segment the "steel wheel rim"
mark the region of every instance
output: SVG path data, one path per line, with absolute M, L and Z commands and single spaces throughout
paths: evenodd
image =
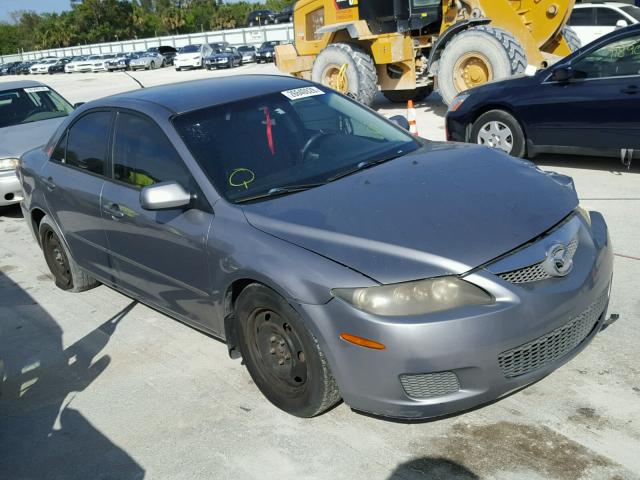
M 332 64 L 327 66 L 324 70 L 322 74 L 322 84 L 327 86 L 341 93 L 346 94 L 349 90 L 348 78 L 344 75 L 344 82 L 339 81 L 341 66 L 336 64 Z
M 479 86 L 492 80 L 494 75 L 489 59 L 484 55 L 478 52 L 469 52 L 458 59 L 454 67 L 454 83 L 457 91 L 459 92 Z
M 308 377 L 307 357 L 300 340 L 292 325 L 277 313 L 268 309 L 262 309 L 252 312 L 248 323 L 253 335 L 250 345 L 257 361 L 257 365 L 263 375 L 267 377 L 270 383 L 276 386 L 283 391 L 297 393 L 305 388 Z
M 483 145 L 502 150 L 509 154 L 513 150 L 514 138 L 512 130 L 505 124 L 499 121 L 491 121 L 484 124 L 480 129 L 478 133 L 477 143 Z
M 68 260 L 61 244 L 56 235 L 52 231 L 48 231 L 45 236 L 45 247 L 48 253 L 47 257 L 48 263 L 56 278 L 63 280 L 64 285 L 69 285 L 71 282 L 71 274 Z

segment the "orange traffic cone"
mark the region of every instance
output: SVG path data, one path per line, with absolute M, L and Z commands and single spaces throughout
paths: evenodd
M 416 110 L 414 106 L 413 100 L 409 100 L 407 107 L 407 117 L 409 125 L 409 129 L 410 133 L 416 136 L 419 136 L 417 125 L 417 115 Z

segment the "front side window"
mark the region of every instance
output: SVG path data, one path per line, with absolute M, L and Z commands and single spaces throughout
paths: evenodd
M 35 122 L 48 119 L 67 116 L 73 111 L 73 107 L 56 92 L 45 86 L 37 86 L 0 91 L 0 128 L 5 127 Z
M 570 26 L 595 26 L 595 18 L 594 14 L 595 10 L 594 8 L 580 8 L 574 10 L 571 15 L 569 23 Z
M 604 26 L 615 27 L 618 21 L 626 19 L 622 14 L 615 10 L 611 8 L 601 8 L 596 8 L 596 26 Z
M 111 121 L 112 116 L 111 112 L 101 111 L 87 114 L 72 125 L 68 132 L 67 146 L 64 161 L 68 165 L 88 171 L 97 174 L 104 175 L 105 171 L 105 165 L 108 148 L 108 140 Z
M 173 120 L 174 126 L 221 195 L 232 202 L 241 201 L 287 187 L 323 183 L 365 164 L 390 160 L 417 149 L 419 145 L 412 136 L 356 103 L 331 91 L 309 86 L 207 108 L 179 115 Z
M 640 36 L 636 35 L 614 41 L 593 51 L 578 59 L 572 66 L 578 78 L 590 79 L 640 75 Z
M 169 141 L 159 127 L 151 120 L 135 115 L 124 113 L 119 113 L 117 118 L 115 136 L 113 161 L 114 179 L 131 185 L 140 188 L 165 181 L 176 181 L 189 191 L 193 191 L 192 177 L 184 164 Z

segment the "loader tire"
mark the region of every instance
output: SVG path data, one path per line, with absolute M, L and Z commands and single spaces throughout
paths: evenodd
M 458 93 L 493 80 L 505 79 L 525 71 L 527 60 L 524 48 L 512 34 L 502 29 L 493 27 L 488 24 L 471 28 L 455 36 L 446 46 L 440 58 L 437 74 L 439 90 L 444 104 L 449 105 Z
M 385 97 L 390 101 L 396 103 L 405 103 L 411 100 L 415 102 L 419 102 L 425 99 L 431 94 L 433 90 L 433 86 L 429 86 L 425 87 L 421 87 L 414 90 L 388 90 L 382 92 Z
M 564 37 L 572 53 L 576 51 L 582 47 L 582 42 L 573 28 L 565 26 L 562 31 Z
M 328 46 L 320 52 L 315 61 L 312 70 L 312 81 L 337 89 L 332 83 L 341 67 L 347 63 L 346 76 L 347 84 L 345 90 L 340 92 L 368 106 L 372 103 L 377 91 L 378 78 L 374 61 L 370 55 L 358 46 L 345 43 L 336 43 Z

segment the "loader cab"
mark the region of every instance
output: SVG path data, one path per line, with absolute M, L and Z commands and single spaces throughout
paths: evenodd
M 439 31 L 442 19 L 442 0 L 371 0 L 359 3 L 359 18 L 367 21 L 370 29 L 374 34 L 381 34 L 398 32 L 417 31 L 425 33 L 432 30 Z

